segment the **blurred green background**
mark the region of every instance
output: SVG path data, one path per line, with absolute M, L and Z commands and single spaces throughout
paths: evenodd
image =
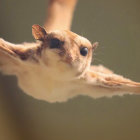
M 57 103 L 51 104 L 44 101 L 35 100 L 22 92 L 18 87 L 16 78 L 13 76 L 6 76 L 0 75 L 0 140 L 119 140 L 136 140 L 140 139 L 140 96 L 132 95 L 134 96 L 126 95 L 122 97 L 115 96 L 110 99 L 108 98 L 92 99 L 88 97 L 79 97 L 72 99 L 65 103 Z M 118 73 L 130 78 L 136 81 L 140 81 L 140 12 L 140 0 L 119 0 L 115 1 L 109 0 L 79 0 L 75 13 L 72 27 L 72 31 L 84 36 L 93 42 L 98 40 L 101 46 L 96 50 L 93 63 L 97 64 L 101 63 Z M 46 13 L 46 8 L 47 4 L 46 0 L 0 0 L 0 37 L 4 38 L 4 39 L 14 43 L 20 43 L 26 41 L 34 41 L 31 34 L 31 26 L 36 23 L 42 25 L 44 21 Z

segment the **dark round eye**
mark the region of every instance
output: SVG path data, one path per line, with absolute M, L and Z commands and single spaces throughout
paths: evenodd
M 88 48 L 84 47 L 80 49 L 80 53 L 82 56 L 86 56 L 88 53 Z
M 55 38 L 54 38 L 50 40 L 50 48 L 53 48 L 51 49 L 56 48 L 60 48 L 61 44 L 61 41 L 59 39 Z

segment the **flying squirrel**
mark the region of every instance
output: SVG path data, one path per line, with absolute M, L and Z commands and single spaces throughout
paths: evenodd
M 67 100 L 76 96 L 81 95 L 89 96 L 94 98 L 107 97 L 111 97 L 114 95 L 119 95 L 121 96 L 125 94 L 140 94 L 140 83 L 135 82 L 125 78 L 119 75 L 115 74 L 110 70 L 101 65 L 95 66 L 91 64 L 93 51 L 97 48 L 98 44 L 96 41 L 93 45 L 90 41 L 83 37 L 78 35 L 75 33 L 68 30 L 56 30 L 48 32 L 42 27 L 36 24 L 32 26 L 32 33 L 35 39 L 37 40 L 36 43 L 12 44 L 0 38 L 0 69 L 4 74 L 11 75 L 15 75 L 17 78 L 19 87 L 27 94 L 35 98 L 40 100 L 44 100 L 52 103 L 55 102 L 63 102 Z

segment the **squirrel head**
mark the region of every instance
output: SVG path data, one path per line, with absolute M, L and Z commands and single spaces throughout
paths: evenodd
M 67 66 L 73 69 L 79 75 L 85 72 L 89 67 L 91 63 L 93 50 L 97 47 L 98 43 L 91 44 L 89 40 L 70 31 L 66 30 L 57 30 L 49 32 L 45 32 L 47 31 L 42 27 L 38 25 L 33 25 L 32 28 L 32 33 L 34 37 L 36 40 L 40 40 L 42 42 L 43 52 L 44 50 L 43 57 L 44 61 L 48 62 L 52 67 L 54 64 L 55 68 L 57 68 L 59 68 L 62 64 Z M 56 65 L 60 65 L 57 67 L 56 66 Z

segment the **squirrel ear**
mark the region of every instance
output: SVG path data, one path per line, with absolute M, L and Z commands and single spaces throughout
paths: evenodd
M 44 28 L 36 24 L 35 23 L 32 27 L 32 34 L 36 40 L 44 40 L 46 35 L 47 35 L 47 34 Z
M 99 43 L 98 42 L 94 42 L 96 43 L 93 43 L 92 48 L 94 50 L 98 47 Z

